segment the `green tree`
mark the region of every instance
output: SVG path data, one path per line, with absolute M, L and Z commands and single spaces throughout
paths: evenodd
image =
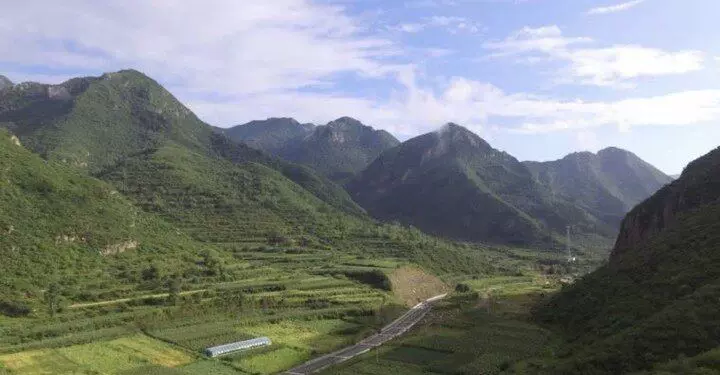
M 168 297 L 167 302 L 171 305 L 177 305 L 179 300 L 182 289 L 182 279 L 179 275 L 175 274 L 167 283 L 168 293 Z
M 59 283 L 51 283 L 46 290 L 44 294 L 44 300 L 48 309 L 48 312 L 52 318 L 58 312 L 60 308 L 61 289 Z

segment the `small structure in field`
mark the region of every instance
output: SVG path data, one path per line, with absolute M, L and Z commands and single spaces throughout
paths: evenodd
M 245 350 L 252 349 L 258 347 L 267 346 L 271 345 L 271 340 L 267 337 L 260 337 L 253 339 L 231 343 L 208 348 L 205 350 L 205 354 L 210 357 L 216 357 L 222 355 Z

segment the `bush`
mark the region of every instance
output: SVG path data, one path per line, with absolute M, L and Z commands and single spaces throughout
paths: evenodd
M 28 305 L 23 302 L 17 301 L 0 301 L 0 313 L 9 317 L 20 317 L 29 315 L 33 311 Z
M 455 290 L 456 292 L 461 293 L 467 293 L 471 291 L 472 290 L 470 286 L 466 284 L 462 283 L 460 283 L 456 285 Z

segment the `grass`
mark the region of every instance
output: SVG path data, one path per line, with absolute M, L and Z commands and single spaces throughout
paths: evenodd
M 254 355 L 241 355 L 237 356 L 231 360 L 231 364 L 235 367 L 245 372 L 255 374 L 274 374 L 291 367 L 296 364 L 301 363 L 310 358 L 311 353 L 307 350 L 293 347 L 282 346 Z
M 51 349 L 36 350 L 0 356 L 0 362 L 9 369 L 17 373 L 28 374 L 59 373 L 80 373 L 84 374 L 101 373 L 107 374 L 136 368 L 152 364 L 164 367 L 177 367 L 194 361 L 194 357 L 163 342 L 141 335 L 135 335 L 109 341 Z

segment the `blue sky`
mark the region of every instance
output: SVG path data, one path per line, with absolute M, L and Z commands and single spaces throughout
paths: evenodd
M 5 4 L 0 15 L 0 72 L 16 82 L 28 80 L 57 83 L 76 75 L 96 75 L 125 68 L 137 68 L 162 83 L 200 116 L 212 125 L 227 126 L 272 116 L 292 116 L 302 122 L 324 123 L 346 114 L 404 139 L 430 131 L 451 120 L 465 126 L 522 160 L 551 160 L 572 152 L 614 146 L 629 149 L 667 173 L 679 173 L 686 163 L 720 144 L 720 28 L 717 24 L 720 2 L 713 0 L 368 0 L 259 0 L 113 1 L 69 0 L 61 2 L 27 0 Z

